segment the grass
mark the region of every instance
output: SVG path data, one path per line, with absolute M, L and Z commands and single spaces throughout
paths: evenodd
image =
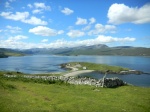
M 125 68 L 117 66 L 112 66 L 104 64 L 99 64 L 84 62 L 72 62 L 68 63 L 72 66 L 76 66 L 74 65 L 79 64 L 82 66 L 80 69 L 83 69 L 81 68 L 85 66 L 88 70 L 94 70 L 104 72 L 108 70 L 110 70 L 112 72 L 116 72 L 117 73 L 121 71 L 128 70 L 130 69 L 126 68 Z
M 110 89 L 106 88 L 97 88 L 93 86 L 78 85 L 70 85 L 54 83 L 52 84 L 40 83 L 36 83 L 32 81 L 24 82 L 26 81 L 20 80 L 12 80 L 7 78 L 3 78 L 2 75 L 5 72 L 0 72 L 0 111 L 3 112 L 57 112 L 110 112 L 108 111 L 116 112 L 125 112 L 123 111 L 132 112 L 149 112 L 150 108 L 150 95 L 149 97 L 150 92 L 150 88 L 137 87 L 133 86 L 124 86 L 117 88 Z

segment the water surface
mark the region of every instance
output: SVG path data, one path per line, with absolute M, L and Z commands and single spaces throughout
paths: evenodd
M 42 73 L 57 72 L 61 72 L 66 70 L 61 69 L 60 64 L 70 62 L 90 62 L 95 63 L 112 65 L 125 67 L 150 73 L 150 57 L 131 56 L 65 56 L 47 55 L 35 55 L 31 56 L 15 57 L 4 58 L 0 58 L 0 70 L 6 70 L 13 71 L 18 70 L 21 72 L 32 74 L 37 73 Z M 150 86 L 150 75 L 146 75 L 144 74 L 140 75 L 136 75 L 132 74 L 133 75 L 118 75 L 116 76 L 126 81 L 135 85 L 142 86 Z M 100 75 L 92 74 L 93 77 L 98 78 L 100 78 L 104 75 Z M 114 77 L 114 75 L 112 74 L 110 75 L 106 75 L 109 77 Z

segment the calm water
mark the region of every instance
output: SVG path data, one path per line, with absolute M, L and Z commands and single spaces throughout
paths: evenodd
M 32 56 L 14 57 L 4 58 L 0 58 L 0 70 L 9 70 L 11 71 L 18 70 L 21 72 L 34 74 L 32 73 L 42 73 L 57 72 L 61 72 L 65 70 L 61 69 L 59 65 L 63 63 L 70 62 L 78 62 L 76 61 L 85 62 L 91 62 L 96 63 L 113 65 L 125 67 L 133 69 L 140 70 L 146 72 L 150 72 L 150 57 L 144 57 L 126 56 L 64 56 L 46 55 L 36 55 Z M 150 75 L 143 75 L 145 74 L 139 75 L 124 75 L 118 76 L 120 75 L 116 75 L 110 74 L 112 75 L 107 75 L 107 77 L 119 77 L 127 82 L 131 83 L 135 85 L 142 86 L 149 86 L 150 88 Z M 100 78 L 104 75 L 97 74 L 93 73 L 95 74 L 88 74 L 89 76 L 91 75 L 96 78 Z

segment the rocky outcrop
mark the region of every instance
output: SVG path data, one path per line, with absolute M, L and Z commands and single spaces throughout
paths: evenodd
M 54 81 L 58 81 L 58 80 L 62 81 L 66 83 L 78 85 L 89 85 L 98 87 L 102 87 L 111 88 L 121 86 L 128 84 L 127 83 L 116 77 L 117 78 L 103 78 L 98 80 L 90 78 L 85 78 L 87 77 L 81 78 L 72 77 L 58 76 L 34 76 L 24 75 L 20 76 L 16 75 L 12 75 L 4 74 L 4 77 L 13 78 L 21 77 L 23 78 L 36 79 L 40 79 Z
M 111 88 L 121 86 L 128 84 L 127 83 L 117 77 L 113 77 L 115 78 L 104 78 L 99 80 L 96 85 L 98 87 L 104 87 Z

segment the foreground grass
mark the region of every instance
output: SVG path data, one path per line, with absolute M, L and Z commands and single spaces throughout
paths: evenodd
M 117 88 L 110 89 L 106 88 L 98 88 L 90 86 L 76 85 L 60 84 L 58 83 L 52 84 L 36 83 L 31 81 L 13 80 L 7 78 L 3 78 L 0 74 L 0 111 L 3 112 L 20 112 L 18 111 L 25 112 L 107 112 L 111 111 L 116 112 L 121 112 L 125 111 L 130 112 L 148 112 L 150 109 L 150 95 L 149 97 L 150 92 L 150 88 L 146 88 L 131 86 L 125 86 Z

